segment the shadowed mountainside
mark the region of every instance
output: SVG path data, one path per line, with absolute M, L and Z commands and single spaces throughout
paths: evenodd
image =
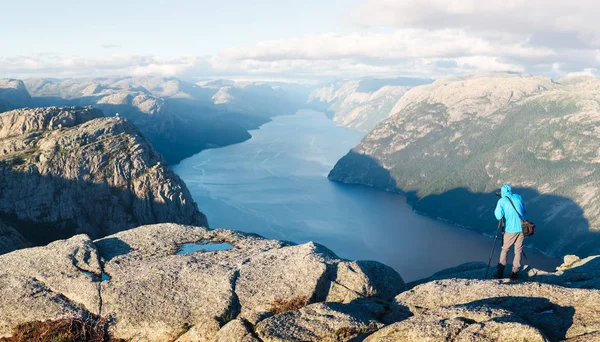
M 360 184 L 406 195 L 408 201 L 418 213 L 460 224 L 461 226 L 491 235 L 496 234 L 497 222 L 493 213 L 498 199 L 495 195 L 495 191 L 484 193 L 472 192 L 465 188 L 456 188 L 437 194 L 432 194 L 422 197 L 415 191 L 407 191 L 398 185 L 389 170 L 379 165 L 378 161 L 367 155 L 351 151 L 339 161 L 337 165 L 344 165 L 344 168 L 335 167 L 328 176 L 332 180 L 349 184 Z M 541 193 L 535 189 L 514 187 L 513 192 L 522 195 L 527 207 L 527 218 L 536 223 L 537 231 L 535 236 L 527 238 L 526 245 L 534 247 L 555 256 L 571 253 L 588 254 L 600 254 L 600 234 L 591 228 L 582 208 L 573 200 L 568 197 L 553 194 Z
M 162 222 L 173 222 L 206 226 L 206 218 L 198 209 L 185 185 L 134 126 L 125 119 L 103 117 L 99 110 L 88 108 L 64 107 L 15 110 L 0 114 L 0 219 L 14 230 L 12 235 L 5 234 L 4 239 L 14 241 L 15 231 L 33 244 L 45 244 L 56 239 L 69 237 L 77 233 L 86 233 L 91 236 L 99 237 L 144 224 Z M 10 250 L 9 243 L 0 243 L 7 247 L 3 252 Z
M 599 79 L 574 77 L 555 82 L 548 78 L 525 75 L 499 74 L 446 77 L 428 85 L 413 88 L 404 95 L 394 108 L 395 114 L 368 134 L 361 143 L 338 162 L 330 174 L 330 179 L 348 183 L 372 185 L 391 191 L 399 191 L 416 196 L 415 209 L 428 215 L 484 230 L 482 221 L 478 223 L 472 222 L 472 215 L 480 216 L 484 206 L 478 203 L 505 183 L 524 190 L 524 197 L 530 206 L 529 214 L 543 230 L 554 232 L 545 242 L 535 242 L 536 247 L 555 255 L 571 252 L 594 253 L 598 250 L 584 241 L 588 231 L 595 232 L 600 228 L 600 143 L 598 132 L 600 128 Z M 382 178 L 373 173 L 381 174 L 378 168 L 386 169 L 390 177 Z

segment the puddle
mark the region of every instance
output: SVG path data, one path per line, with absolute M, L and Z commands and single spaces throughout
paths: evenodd
M 202 251 L 215 251 L 228 250 L 234 248 L 234 246 L 228 243 L 216 243 L 204 241 L 201 241 L 196 243 L 188 243 L 180 245 L 178 250 L 177 255 L 187 255 L 195 252 Z
M 102 273 L 101 276 L 101 281 L 107 281 L 111 280 L 111 278 L 108 274 L 104 273 Z M 90 272 L 86 271 L 81 271 L 85 274 L 93 278 L 97 278 L 97 275 L 94 274 Z

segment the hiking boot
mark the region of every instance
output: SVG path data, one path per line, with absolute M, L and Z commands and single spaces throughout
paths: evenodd
M 500 264 L 497 265 L 497 270 L 495 275 L 495 279 L 502 279 L 503 277 L 505 266 Z
M 512 272 L 510 278 L 510 280 L 514 281 L 518 281 L 518 272 Z

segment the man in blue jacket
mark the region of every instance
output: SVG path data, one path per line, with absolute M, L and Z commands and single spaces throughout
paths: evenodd
M 526 208 L 522 200 L 521 196 L 517 194 L 513 194 L 510 185 L 506 184 L 501 187 L 501 197 L 498 201 L 495 211 L 495 215 L 498 220 L 505 219 L 505 225 L 503 243 L 499 263 L 497 266 L 496 279 L 502 279 L 504 271 L 508 252 L 511 246 L 514 245 L 514 257 L 511 278 L 513 280 L 517 280 L 520 267 L 520 263 L 523 247 L 524 236 L 522 230 L 521 218 L 525 219 Z

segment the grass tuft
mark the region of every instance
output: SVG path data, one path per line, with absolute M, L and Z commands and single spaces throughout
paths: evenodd
M 276 298 L 273 302 L 269 311 L 276 315 L 280 314 L 285 312 L 298 310 L 304 307 L 308 304 L 308 298 L 305 296 L 299 296 L 288 300 L 284 300 L 280 298 Z

